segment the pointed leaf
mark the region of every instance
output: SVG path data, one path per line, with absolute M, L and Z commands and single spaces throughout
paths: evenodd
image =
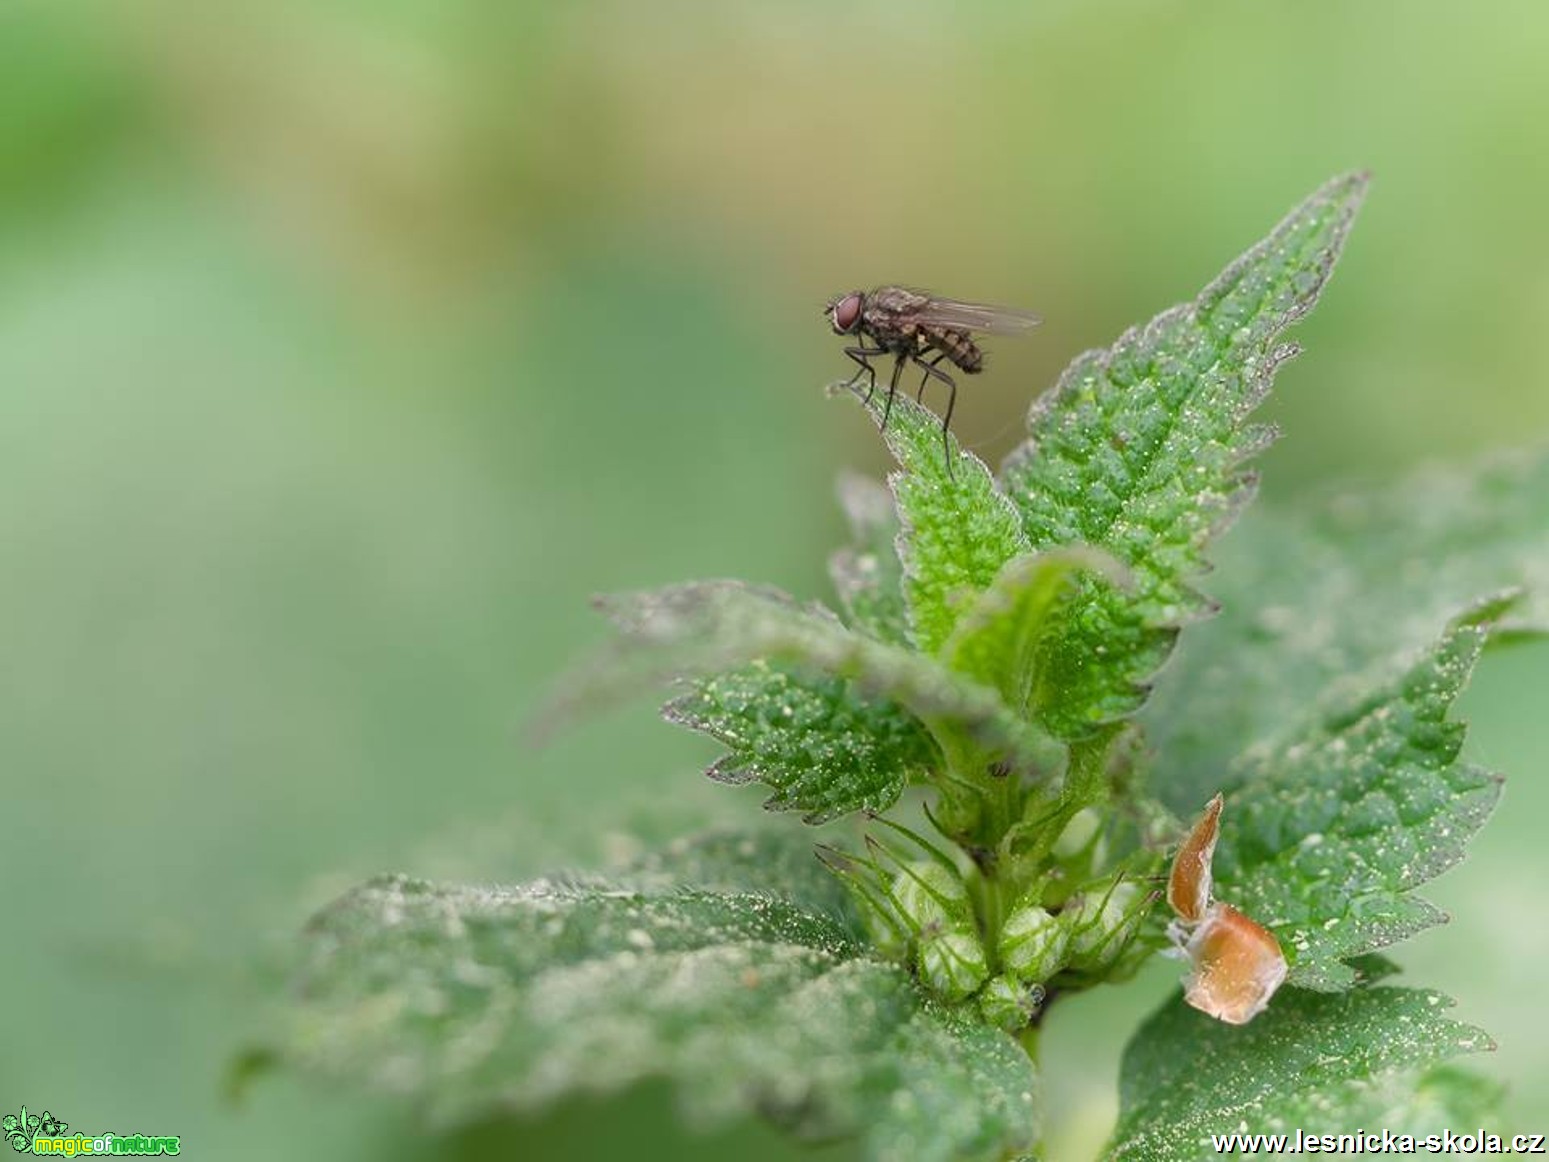
M 371 882 L 331 906 L 310 926 L 308 958 L 282 1052 L 295 1065 L 410 1096 L 442 1121 L 467 1121 L 510 1110 L 531 1111 L 568 1095 L 615 1092 L 654 1076 L 673 1079 L 688 1116 L 703 1124 L 757 1112 L 804 1138 L 862 1136 L 872 1159 L 999 1159 L 1031 1148 L 1036 1138 L 1032 1063 L 1009 1037 L 934 1009 L 904 968 L 869 958 L 843 887 L 815 861 L 808 846 L 782 834 L 716 836 L 679 846 L 615 877 L 544 880 L 514 888 L 436 886 L 395 876 Z
M 997 487 L 984 463 L 949 436 L 944 448 L 940 418 L 900 394 L 893 405 L 884 437 L 900 468 L 889 476 L 902 526 L 898 541 L 913 640 L 920 651 L 932 655 L 942 647 L 960 617 L 1009 560 L 1031 549 L 1014 508 Z M 883 417 L 884 402 L 880 391 L 867 407 L 880 424 Z
M 844 678 L 860 698 L 903 707 L 934 733 L 961 734 L 1019 770 L 1045 770 L 1048 764 L 1049 740 L 1009 710 L 996 691 L 906 649 L 880 642 L 850 630 L 822 607 L 802 607 L 778 591 L 730 582 L 706 582 L 606 599 L 605 608 L 624 632 L 623 638 L 564 689 L 551 715 L 563 715 L 576 705 L 631 691 L 644 682 L 720 673 L 761 660 L 778 667 L 790 667 L 813 679 Z
M 1051 701 L 1057 695 L 1038 688 L 1045 677 L 1041 663 L 1051 637 L 1064 629 L 1063 612 L 1077 593 L 1076 580 L 1083 573 L 1095 573 L 1117 583 L 1124 583 L 1123 569 L 1110 558 L 1093 550 L 1071 549 L 1022 556 L 1009 561 L 958 623 L 943 648 L 942 657 L 953 668 L 985 684 L 994 686 L 1015 711 L 1031 718 L 1037 705 Z
M 1318 989 L 1339 989 L 1355 984 L 1356 972 L 1344 961 L 1392 944 L 1445 919 L 1443 915 L 1411 890 L 1457 863 L 1500 797 L 1500 779 L 1458 759 L 1465 727 L 1448 719 L 1451 706 L 1467 681 L 1485 639 L 1485 629 L 1465 623 L 1450 630 L 1438 644 L 1404 671 L 1359 697 L 1347 696 L 1259 757 L 1247 781 L 1229 800 L 1215 862 L 1217 893 L 1275 931 L 1291 962 L 1290 983 Z
M 1439 1109 L 1437 1086 L 1415 1085 L 1416 1072 L 1458 1055 L 1494 1049 L 1483 1032 L 1443 1015 L 1453 1002 L 1436 992 L 1382 986 L 1333 995 L 1286 989 L 1251 1025 L 1235 1027 L 1211 1020 L 1174 997 L 1148 1019 L 1126 1048 L 1121 1069 L 1119 1122 L 1106 1157 L 1141 1162 L 1187 1162 L 1224 1153 L 1256 1153 L 1239 1139 L 1229 1147 L 1212 1141 L 1212 1135 L 1379 1132 L 1384 1129 L 1429 1132 L 1422 1114 L 1462 1128 L 1450 1115 L 1475 1113 L 1479 1103 L 1451 1104 L 1464 1088 L 1448 1079 Z
M 1519 586 L 1527 598 L 1502 621 L 1496 636 L 1549 629 L 1549 452 L 1538 451 L 1450 469 L 1428 470 L 1377 490 L 1344 490 L 1291 510 L 1259 510 L 1223 545 L 1221 567 L 1211 580 L 1226 607 L 1221 618 L 1191 634 L 1146 718 L 1158 757 L 1152 786 L 1175 810 L 1187 813 L 1221 786 L 1232 761 L 1252 745 L 1264 743 L 1337 680 L 1427 646 L 1444 620 L 1481 594 Z
M 1365 175 L 1348 175 L 1326 185 L 1290 214 L 1267 239 L 1238 259 L 1194 301 L 1164 312 L 1144 328 L 1127 331 L 1112 348 L 1081 355 L 1031 411 L 1029 441 L 1009 458 L 1001 474 L 1034 549 L 1083 543 L 1105 549 L 1132 570 L 1135 585 L 1130 592 L 1092 581 L 1085 611 L 1054 662 L 1063 703 L 1050 714 L 1050 725 L 1064 737 L 1078 737 L 1138 709 L 1182 626 L 1211 613 L 1212 604 L 1191 586 L 1203 568 L 1205 543 L 1231 523 L 1256 483 L 1241 465 L 1269 442 L 1271 430 L 1247 421 L 1269 389 L 1275 370 L 1295 349 L 1275 346 L 1278 334 L 1312 307 L 1332 270 L 1366 186 Z
M 862 810 L 881 811 L 894 804 L 909 780 L 940 764 L 939 753 L 923 725 L 895 703 L 865 699 L 843 678 L 805 676 L 762 661 L 743 669 L 699 680 L 690 692 L 670 702 L 663 712 L 669 720 L 709 735 L 727 746 L 729 751 L 706 772 L 716 780 L 737 784 L 759 781 L 776 790 L 765 805 L 772 809 L 801 811 L 809 824 Z

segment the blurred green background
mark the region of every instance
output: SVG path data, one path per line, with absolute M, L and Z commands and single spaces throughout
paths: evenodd
M 662 1088 L 435 1141 L 400 1104 L 272 1077 L 237 1107 L 222 1100 L 221 1074 L 234 1048 L 257 1035 L 286 949 L 311 907 L 378 870 L 491 879 L 609 858 L 653 837 L 757 810 L 760 794 L 709 786 L 695 772 L 707 748 L 655 721 L 648 699 L 533 751 L 521 729 L 557 670 L 599 637 L 587 594 L 701 576 L 747 576 L 822 596 L 824 553 L 840 534 L 831 481 L 842 466 L 882 470 L 875 431 L 820 390 L 847 367 L 818 310 L 833 291 L 896 280 L 1039 309 L 1048 323 L 1027 342 L 995 344 L 990 373 L 965 385 L 956 430 L 994 464 L 1016 441 L 1024 408 L 1072 355 L 1189 294 L 1331 173 L 1368 165 L 1378 180 L 1348 255 L 1268 411 L 1287 436 L 1265 459 L 1266 496 L 1284 501 L 1330 477 L 1380 477 L 1415 462 L 1541 438 L 1549 423 L 1542 336 L 1549 311 L 1549 10 L 1540 4 L 1048 2 L 335 2 L 234 6 L 147 0 L 131 4 L 10 3 L 0 11 L 0 611 L 6 946 L 0 1106 L 52 1109 L 76 1129 L 179 1133 L 192 1158 L 513 1156 L 527 1159 L 804 1157 L 756 1125 L 685 1137 Z M 1502 1045 L 1480 1068 L 1511 1083 L 1510 1128 L 1541 1131 L 1549 1074 L 1545 907 L 1549 650 L 1492 657 L 1468 698 L 1474 755 L 1514 777 L 1470 861 L 1431 891 L 1457 921 L 1399 950 L 1413 980 L 1445 987 Z M 1046 1037 L 1054 1158 L 1086 1158 L 1108 1129 L 1123 1031 L 1173 985 L 1166 965 L 1130 987 L 1060 1007 Z

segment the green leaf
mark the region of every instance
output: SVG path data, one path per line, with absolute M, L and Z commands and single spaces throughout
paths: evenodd
M 940 764 L 939 752 L 922 724 L 894 703 L 866 700 L 842 677 L 806 677 L 761 661 L 745 668 L 697 681 L 690 692 L 669 703 L 663 713 L 668 720 L 705 733 L 728 747 L 728 753 L 709 767 L 708 776 L 733 785 L 761 781 L 776 791 L 765 803 L 770 809 L 803 811 L 807 823 L 817 823 L 860 810 L 883 811 L 896 801 L 909 780 Z
M 921 652 L 934 655 L 946 642 L 958 620 L 1010 560 L 1032 549 L 1014 508 L 997 487 L 984 463 L 949 436 L 944 450 L 939 417 L 900 394 L 895 400 L 884 437 L 900 468 L 889 476 L 901 523 L 898 548 L 904 571 L 904 589 L 914 643 Z M 883 415 L 884 397 L 880 391 L 867 407 L 880 424 Z
M 1122 584 L 1124 571 L 1110 558 L 1093 550 L 1071 549 L 1022 556 L 1007 563 L 991 584 L 961 619 L 943 648 L 942 657 L 955 669 L 987 685 L 993 685 L 1015 712 L 1033 718 L 1035 709 L 1058 695 L 1048 692 L 1041 663 L 1050 637 L 1064 627 L 1060 614 L 1076 594 L 1075 580 L 1083 573 L 1096 573 Z
M 1473 1128 L 1496 1126 L 1507 1088 L 1499 1082 L 1457 1066 L 1445 1065 L 1431 1070 L 1416 1078 L 1407 1079 L 1400 1092 L 1390 1098 L 1379 1114 L 1375 1112 L 1369 1121 L 1378 1124 L 1407 1124 L 1417 1133 L 1428 1133 L 1447 1128 Z
M 1417 1087 L 1415 1075 L 1457 1055 L 1494 1049 L 1483 1032 L 1443 1015 L 1453 1002 L 1438 992 L 1381 986 L 1332 995 L 1289 989 L 1279 994 L 1268 1010 L 1246 1026 L 1229 1026 L 1205 1016 L 1174 997 L 1145 1022 L 1126 1048 L 1121 1069 L 1119 1121 L 1106 1157 L 1147 1162 L 1183 1162 L 1218 1155 L 1210 1136 L 1242 1132 L 1280 1134 L 1429 1129 L 1438 1117 L 1456 1128 L 1478 1128 L 1455 1115 L 1472 1116 L 1480 1109 L 1479 1092 L 1458 1081 L 1455 1074 L 1428 1074 Z
M 646 682 L 725 672 L 761 660 L 776 668 L 792 668 L 810 679 L 843 678 L 861 699 L 900 706 L 928 728 L 938 741 L 963 737 L 1018 771 L 1048 770 L 1049 740 L 1007 708 L 996 691 L 902 647 L 879 642 L 844 627 L 833 614 L 819 606 L 801 606 L 779 591 L 731 582 L 705 582 L 607 598 L 603 604 L 623 633 L 622 639 L 565 687 L 550 715 L 563 715 L 576 705 L 629 691 Z M 851 708 L 856 725 L 870 713 Z M 773 706 L 757 711 L 767 719 L 779 711 Z M 897 735 L 896 721 L 887 718 L 889 737 Z
M 532 1111 L 569 1094 L 615 1092 L 650 1078 L 670 1077 L 690 1118 L 708 1124 L 756 1111 L 806 1139 L 861 1135 L 872 1159 L 997 1159 L 1031 1148 L 1036 1138 L 1033 1065 L 1011 1038 L 933 1007 L 903 968 L 869 958 L 845 891 L 801 843 L 784 833 L 713 836 L 676 847 L 614 877 L 551 879 L 512 888 L 436 886 L 395 876 L 371 882 L 326 909 L 309 928 L 307 962 L 282 1052 L 295 1065 L 413 1097 L 444 1122 L 468 1121 L 505 1110 Z
M 1222 547 L 1220 568 L 1211 579 L 1225 606 L 1222 617 L 1190 634 L 1146 718 L 1156 748 L 1155 789 L 1179 813 L 1195 811 L 1208 795 L 1241 777 L 1232 760 L 1303 716 L 1306 706 L 1337 681 L 1425 646 L 1448 617 L 1482 594 L 1520 586 L 1527 599 L 1496 627 L 1495 641 L 1549 628 L 1549 452 L 1490 458 L 1469 467 L 1428 470 L 1382 488 L 1325 495 L 1295 510 L 1258 510 Z
M 908 612 L 902 589 L 903 576 L 895 545 L 899 526 L 893 498 L 885 487 L 865 477 L 847 473 L 839 481 L 839 498 L 850 525 L 853 543 L 833 553 L 829 563 L 830 576 L 850 625 L 882 641 L 903 645 L 909 642 Z
M 1102 548 L 1130 568 L 1135 583 L 1129 591 L 1093 581 L 1084 607 L 1052 662 L 1062 701 L 1048 713 L 1049 724 L 1061 737 L 1080 737 L 1139 708 L 1182 627 L 1209 614 L 1214 607 L 1190 583 L 1203 569 L 1206 542 L 1230 524 L 1256 487 L 1242 463 L 1269 443 L 1273 432 L 1247 419 L 1269 391 L 1274 372 L 1296 349 L 1275 344 L 1278 334 L 1312 307 L 1329 276 L 1366 188 L 1366 177 L 1357 173 L 1330 182 L 1290 214 L 1267 239 L 1241 257 L 1193 301 L 1164 312 L 1145 327 L 1126 332 L 1111 348 L 1082 354 L 1030 413 L 1030 439 L 1007 460 L 1000 476 L 1034 549 L 1081 544 Z
M 1460 623 L 1409 668 L 1359 696 L 1347 695 L 1324 709 L 1313 722 L 1258 756 L 1243 786 L 1230 798 L 1214 863 L 1219 895 L 1276 931 L 1291 963 L 1290 983 L 1318 989 L 1343 989 L 1355 983 L 1356 971 L 1344 961 L 1394 943 L 1446 919 L 1435 907 L 1410 892 L 1456 863 L 1499 799 L 1500 778 L 1459 760 L 1465 727 L 1447 716 L 1477 661 L 1487 630 Z

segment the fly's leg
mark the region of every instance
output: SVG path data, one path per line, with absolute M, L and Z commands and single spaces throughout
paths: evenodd
M 882 347 L 870 348 L 862 345 L 843 348 L 845 355 L 858 364 L 858 371 L 846 382 L 845 387 L 853 386 L 864 372 L 869 378 L 868 391 L 865 402 L 869 405 L 875 389 L 875 371 L 869 361 L 869 357 L 886 353 L 886 349 Z
M 936 367 L 948 354 L 944 351 L 938 353 L 934 358 L 930 360 L 926 370 L 926 374 L 922 375 L 919 387 L 917 391 L 917 402 L 923 402 L 923 391 L 930 377 L 930 369 Z
M 907 356 L 899 354 L 892 374 L 885 406 L 883 419 L 880 430 L 885 431 L 888 423 L 897 387 Z
M 936 361 L 926 363 L 916 355 L 913 361 L 923 369 L 925 379 L 933 377 L 944 383 L 949 391 L 949 399 L 942 424 L 942 436 L 944 455 L 949 478 L 953 478 L 953 468 L 948 437 L 949 426 L 955 405 L 957 386 L 953 379 L 934 365 Z M 922 393 L 924 383 L 922 378 Z

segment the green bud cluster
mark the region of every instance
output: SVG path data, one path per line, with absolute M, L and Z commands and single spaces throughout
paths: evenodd
M 1061 916 L 1069 932 L 1068 963 L 1070 967 L 1083 972 L 1101 971 L 1115 964 L 1138 931 L 1143 918 L 1147 901 L 1137 886 L 1130 883 L 1119 883 L 1104 891 L 1091 891 L 1073 899 Z
M 1027 984 L 1011 975 L 1001 974 L 988 981 L 979 994 L 978 1001 L 981 1014 L 987 1022 L 1009 1032 L 1015 1033 L 1027 1027 L 1038 1013 L 1047 994 L 1040 984 Z
M 1060 875 L 1040 877 L 1001 918 L 994 899 L 978 900 L 975 893 L 977 869 L 961 864 L 898 824 L 887 824 L 930 857 L 913 858 L 885 840 L 868 837 L 866 854 L 848 855 L 828 849 L 828 862 L 850 885 L 862 907 L 879 950 L 911 966 L 923 985 L 945 1002 L 958 1003 L 975 998 L 986 1021 L 1015 1032 L 1033 1021 L 1061 973 L 1073 973 L 1059 987 L 1082 987 L 1094 976 L 1125 968 L 1124 953 L 1133 948 L 1149 899 L 1120 873 L 1064 897 L 1057 885 L 1072 882 Z M 1064 834 L 1071 857 L 1083 866 L 1091 859 L 1101 836 L 1090 817 L 1078 816 Z
M 988 975 L 988 958 L 976 927 L 966 884 L 955 870 L 934 859 L 905 864 L 893 879 L 892 901 L 913 942 L 914 964 L 922 980 L 947 1001 L 961 1001 L 976 992 Z
M 1090 889 L 1068 899 L 1058 914 L 1043 906 L 1035 893 L 1017 904 L 1002 924 L 996 946 L 1003 975 L 1024 989 L 1037 989 L 1040 995 L 1059 973 L 1068 969 L 1083 973 L 1099 972 L 1116 964 L 1138 931 L 1148 902 L 1134 883 L 1118 882 Z

